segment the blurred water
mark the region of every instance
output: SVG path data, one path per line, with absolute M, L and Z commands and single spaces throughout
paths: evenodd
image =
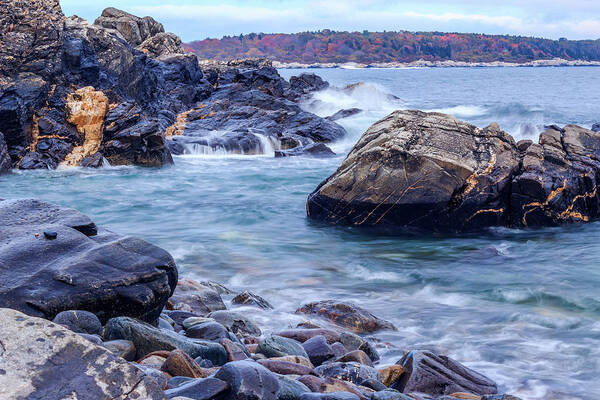
M 600 223 L 539 230 L 495 229 L 478 235 L 402 237 L 322 225 L 305 219 L 305 197 L 340 164 L 343 154 L 333 159 L 320 160 L 303 158 L 277 159 L 267 156 L 177 156 L 173 167 L 161 169 L 118 168 L 20 172 L 0 177 L 0 198 L 34 197 L 76 208 L 92 216 L 98 224 L 123 233 L 139 236 L 171 251 L 183 275 L 219 281 L 237 289 L 251 289 L 277 306 L 274 313 L 252 311 L 254 317 L 272 329 L 294 325 L 303 319 L 290 313 L 307 301 L 331 298 L 355 301 L 381 317 L 391 320 L 400 330 L 376 334 L 385 363 L 395 362 L 405 349 L 428 348 L 449 355 L 496 380 L 503 390 L 527 399 L 600 399 Z M 313 70 L 338 87 L 361 81 L 369 82 L 345 97 L 335 89 L 317 95 L 318 101 L 304 106 L 323 115 L 352 106 L 367 111 L 342 121 L 350 136 L 332 147 L 345 153 L 367 127 L 394 108 L 444 110 L 481 126 L 497 120 L 503 128 L 520 137 L 533 137 L 543 124 L 576 122 L 588 126 L 600 119 L 598 111 L 599 68 L 501 68 L 493 69 L 333 70 Z M 280 72 L 287 77 L 300 71 L 285 70 Z

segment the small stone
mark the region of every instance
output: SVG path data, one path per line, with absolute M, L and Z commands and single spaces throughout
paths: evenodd
M 306 366 L 312 369 L 315 367 L 313 365 L 307 357 L 299 356 L 283 356 L 281 357 L 271 357 L 270 360 L 281 361 L 286 361 Z
M 466 400 L 481 400 L 481 396 L 476 395 L 469 393 L 461 392 L 457 392 L 449 395 L 451 397 L 453 397 L 457 399 Z
M 412 397 L 410 397 L 395 390 L 391 389 L 386 389 L 388 390 L 379 391 L 375 393 L 372 394 L 372 400 L 416 400 Z
M 309 388 L 300 382 L 289 377 L 282 375 L 275 375 L 279 381 L 280 388 L 276 398 L 279 400 L 298 400 L 303 393 L 310 393 L 311 391 Z
M 276 335 L 285 337 L 296 340 L 303 343 L 312 338 L 316 336 L 323 336 L 327 339 L 327 343 L 331 344 L 340 340 L 340 333 L 329 329 L 315 328 L 312 329 L 292 329 L 283 331 L 276 333 Z
M 305 350 L 299 342 L 291 339 L 275 335 L 271 335 L 264 338 L 258 345 L 257 352 L 262 354 L 269 358 L 274 357 L 279 357 L 291 355 L 301 356 L 307 358 L 309 358 Z
M 378 361 L 380 358 L 379 354 L 369 341 L 355 334 L 348 332 L 343 332 L 340 334 L 340 338 L 339 342 L 349 351 L 357 350 L 361 350 L 365 352 L 373 362 Z
M 102 324 L 96 315 L 90 312 L 81 310 L 70 310 L 68 311 L 64 311 L 57 314 L 53 321 L 54 322 L 63 326 L 77 333 L 84 333 L 96 335 L 102 335 Z
M 228 357 L 228 362 L 234 361 L 238 361 L 248 359 L 250 355 L 247 351 L 247 349 L 243 348 L 241 343 L 236 343 L 231 340 L 227 339 L 222 339 L 218 342 L 224 347 Z
M 162 366 L 162 370 L 174 376 L 181 376 L 193 378 L 204 378 L 208 376 L 204 370 L 186 353 L 180 350 L 173 350 Z
M 183 385 L 184 384 L 194 381 L 194 378 L 187 377 L 181 376 L 176 376 L 168 380 L 168 384 L 167 387 L 168 389 L 172 389 Z
M 297 380 L 302 383 L 306 386 L 313 392 L 320 392 L 321 386 L 324 382 L 325 381 L 321 378 L 313 375 L 305 375 L 298 377 Z
M 400 365 L 391 365 L 393 366 L 386 367 L 378 370 L 379 375 L 381 380 L 384 385 L 388 387 L 392 385 L 401 377 L 404 372 L 404 368 Z
M 189 307 L 189 310 L 196 314 L 204 316 L 214 311 L 222 310 L 226 310 L 226 307 L 219 293 L 213 289 L 199 282 L 187 279 L 181 279 L 178 283 L 174 293 L 170 300 L 174 305 L 175 303 L 174 309 L 182 309 L 184 304 Z
M 334 392 L 330 393 L 305 393 L 300 396 L 299 400 L 359 400 L 358 396 L 352 393 L 346 392 Z
M 229 388 L 228 384 L 222 380 L 210 377 L 211 378 L 197 379 L 165 391 L 165 395 L 169 398 L 174 398 L 180 396 L 195 400 L 207 400 L 219 398 L 225 394 Z
M 311 338 L 304 342 L 302 345 L 308 356 L 313 365 L 318 366 L 322 364 L 326 361 L 332 359 L 335 355 L 335 353 L 331 347 L 327 342 L 325 336 L 319 335 Z
M 43 233 L 45 238 L 49 240 L 55 240 L 57 237 L 57 232 L 53 231 L 44 231 Z
M 209 313 L 208 317 L 213 319 L 224 326 L 239 337 L 254 336 L 261 336 L 262 333 L 259 327 L 253 321 L 241 314 L 225 310 Z
M 103 343 L 102 345 L 116 355 L 123 358 L 128 361 L 135 361 L 136 351 L 134 344 L 128 340 L 114 340 L 112 341 L 108 341 Z
M 258 363 L 262 365 L 271 371 L 278 374 L 285 375 L 315 375 L 313 368 L 303 365 L 287 361 L 283 361 L 271 359 L 266 359 L 264 360 L 258 360 Z
M 255 306 L 259 308 L 266 309 L 273 309 L 273 306 L 263 298 L 248 291 L 244 291 L 244 292 L 238 295 L 232 299 L 232 303 L 240 305 L 250 305 Z
M 168 382 L 168 378 L 163 372 L 158 369 L 151 366 L 140 364 L 133 364 L 139 369 L 144 372 L 145 375 L 150 379 L 159 387 L 163 390 L 167 389 Z
M 102 343 L 102 339 L 99 335 L 82 333 L 78 333 L 78 335 L 95 344 L 101 346 L 103 342 Z
M 376 391 L 380 391 L 388 389 L 385 385 L 378 380 L 372 379 L 368 379 L 362 382 L 361 382 L 359 386 L 368 387 L 366 388 L 372 389 Z
M 184 319 L 181 325 L 187 330 L 188 329 L 195 325 L 197 325 L 209 322 L 215 322 L 215 320 L 211 318 L 199 317 L 189 317 L 185 319 Z
M 256 362 L 247 360 L 226 363 L 213 377 L 220 379 L 229 384 L 230 389 L 225 398 L 227 400 L 250 400 L 254 399 L 267 400 L 277 400 L 277 395 L 280 389 L 279 381 L 274 373 Z
M 371 360 L 367 354 L 361 350 L 356 350 L 349 352 L 340 357 L 335 360 L 337 362 L 357 362 L 364 365 L 373 366 L 373 364 Z
M 313 314 L 322 317 L 339 326 L 347 328 L 356 333 L 374 332 L 378 330 L 385 329 L 396 330 L 393 324 L 375 316 L 368 311 L 360 307 L 350 303 L 344 303 L 331 300 L 326 300 L 307 304 L 297 310 L 296 313 Z
M 348 349 L 342 344 L 340 342 L 336 342 L 332 344 L 331 343 L 331 347 L 337 357 L 341 357 L 346 354 L 348 353 Z
M 351 382 L 357 385 L 366 380 L 370 379 L 379 380 L 379 374 L 374 368 L 354 362 L 343 363 L 335 362 L 315 368 L 315 372 L 319 375 L 326 378 L 334 378 L 346 381 Z

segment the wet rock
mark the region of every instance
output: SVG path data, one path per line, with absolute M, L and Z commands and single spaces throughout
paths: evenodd
M 102 346 L 109 350 L 110 352 L 119 357 L 123 358 L 128 361 L 135 361 L 137 353 L 134 345 L 132 341 L 126 340 L 113 340 L 111 341 L 102 342 Z
M 161 329 L 172 331 L 175 331 L 174 326 L 174 321 L 172 321 L 169 317 L 169 320 L 168 320 L 161 315 L 161 316 L 158 321 L 158 327 Z
M 96 315 L 88 311 L 76 310 L 70 310 L 68 311 L 64 311 L 57 314 L 53 321 L 54 322 L 63 326 L 77 333 L 85 333 L 95 335 L 102 335 L 102 325 Z
M 328 329 L 316 328 L 312 328 L 308 329 L 292 329 L 278 332 L 277 335 L 285 337 L 296 340 L 303 343 L 312 338 L 316 336 L 323 336 L 327 339 L 327 343 L 332 344 L 340 339 L 340 333 L 336 331 Z
M 220 379 L 210 377 L 203 379 L 197 379 L 174 388 L 165 391 L 166 398 L 174 398 L 180 396 L 191 399 L 198 400 L 209 400 L 222 398 L 229 389 L 229 385 Z
M 280 357 L 271 357 L 270 360 L 281 361 L 285 361 L 294 363 L 306 366 L 312 369 L 314 367 L 310 361 L 307 357 L 299 356 L 284 356 Z
M 596 178 L 600 171 L 596 153 L 600 153 L 600 136 L 595 132 L 573 125 L 562 128 L 549 126 L 541 135 L 537 144 L 517 146 L 513 138 L 494 124 L 482 129 L 443 114 L 414 111 L 397 111 L 374 125 L 367 131 L 335 173 L 321 184 L 308 198 L 308 215 L 312 218 L 336 223 L 360 226 L 376 226 L 400 230 L 412 229 L 455 232 L 474 230 L 492 226 L 522 227 L 527 226 L 549 226 L 572 222 L 587 222 L 600 216 L 600 198 L 594 194 Z M 343 199 L 353 198 L 350 203 Z
M 244 292 L 238 295 L 232 299 L 232 303 L 242 305 L 252 305 L 264 309 L 273 309 L 273 306 L 264 299 L 263 298 L 248 291 L 244 291 Z
M 272 359 L 265 359 L 263 360 L 258 360 L 258 363 L 262 365 L 271 371 L 278 374 L 285 375 L 309 375 L 314 374 L 313 368 L 308 366 L 292 362 Z
M 231 340 L 225 338 L 218 341 L 224 348 L 227 354 L 227 359 L 229 362 L 233 361 L 237 361 L 244 360 L 250 357 L 250 354 L 243 344 L 240 342 L 235 342 Z
M 497 394 L 497 385 L 488 378 L 466 367 L 446 356 L 438 356 L 426 351 L 412 351 L 403 357 L 398 364 L 403 366 L 405 373 L 391 387 L 405 393 L 412 392 L 419 392 L 431 395 L 447 395 L 457 392 L 466 392 L 480 395 Z
M 315 368 L 315 372 L 322 377 L 333 378 L 346 381 L 351 382 L 357 385 L 366 380 L 372 379 L 375 380 L 379 380 L 379 374 L 374 368 L 354 362 L 343 363 L 335 362 L 334 363 L 326 364 L 319 367 Z
M 378 370 L 379 375 L 381 380 L 383 384 L 389 387 L 395 383 L 401 377 L 404 372 L 404 367 L 401 365 L 393 365 Z
M 291 97 L 299 97 L 316 91 L 323 90 L 329 87 L 329 83 L 325 81 L 317 75 L 312 73 L 304 73 L 298 76 L 292 76 L 289 81 L 290 83 L 290 91 L 294 93 Z
M 182 308 L 184 304 L 191 308 L 188 310 L 196 314 L 205 316 L 213 311 L 226 310 L 226 307 L 220 295 L 213 289 L 199 282 L 194 281 L 192 280 L 184 279 L 179 281 L 170 302 L 174 304 L 174 309 Z
M 95 153 L 82 159 L 79 164 L 80 167 L 89 168 L 98 168 L 102 167 L 104 163 L 104 159 L 103 155 L 99 152 Z
M 0 131 L 0 175 L 9 172 L 12 168 L 12 163 L 4 137 L 4 136 Z
M 324 393 L 347 392 L 352 393 L 358 396 L 362 400 L 369 400 L 374 392 L 373 390 L 365 387 L 358 386 L 350 382 L 334 378 L 326 378 L 323 379 L 319 389 L 319 391 Z
M 301 344 L 295 340 L 275 335 L 268 335 L 258 344 L 257 352 L 263 354 L 268 358 L 272 357 L 293 356 L 300 356 L 310 359 Z
M 109 320 L 104 329 L 104 338 L 107 340 L 129 340 L 133 342 L 137 351 L 137 357 L 140 358 L 155 351 L 167 350 L 168 351 L 179 349 L 185 352 L 193 358 L 202 357 L 210 360 L 216 365 L 221 365 L 225 363 L 227 356 L 224 349 L 219 344 L 197 340 L 187 338 L 174 332 L 162 330 L 151 325 L 126 317 L 119 317 Z
M 176 376 L 174 377 L 169 379 L 167 389 L 172 389 L 194 381 L 196 379 L 182 376 Z
M 372 379 L 373 378 L 362 381 L 359 385 L 360 386 L 375 390 L 375 391 L 379 391 L 386 390 L 387 388 L 383 383 L 378 380 Z
M 280 388 L 277 395 L 278 400 L 298 400 L 303 393 L 309 393 L 312 391 L 310 389 L 300 382 L 285 376 L 280 375 L 276 375 L 279 382 Z
M 181 325 L 182 325 L 185 330 L 189 329 L 196 325 L 201 325 L 210 322 L 216 322 L 214 319 L 210 318 L 203 317 L 199 317 L 193 316 L 195 317 L 189 317 L 183 320 L 180 324 Z
M 592 126 L 591 130 L 595 132 L 600 132 L 600 123 L 596 123 Z
M 481 400 L 522 400 L 517 397 L 511 395 L 507 395 L 506 394 L 502 395 L 483 395 L 481 398 Z
M 181 376 L 193 378 L 204 378 L 208 376 L 203 368 L 198 365 L 193 358 L 183 351 L 179 350 L 173 350 L 165 361 L 161 369 L 173 376 Z
M 345 109 L 341 110 L 330 116 L 325 119 L 327 119 L 331 121 L 337 121 L 337 120 L 350 117 L 360 113 L 363 110 L 356 108 L 351 108 L 349 109 Z
M 148 379 L 153 381 L 155 385 L 163 390 L 167 389 L 168 380 L 167 376 L 163 372 L 156 368 L 150 366 L 138 364 L 132 364 L 137 368 L 141 370 L 148 378 Z
M 369 366 L 373 366 L 372 361 L 366 353 L 361 350 L 356 350 L 349 352 L 340 357 L 335 360 L 337 362 L 356 362 L 365 365 Z
M 281 157 L 304 156 L 314 157 L 321 158 L 333 157 L 336 155 L 328 146 L 323 143 L 311 143 L 304 146 L 298 146 L 288 150 L 275 150 L 275 157 Z
M 360 350 L 366 353 L 373 362 L 378 361 L 380 357 L 377 351 L 371 343 L 367 340 L 355 334 L 348 332 L 342 332 L 340 335 L 339 342 L 349 351 Z
M 372 394 L 372 400 L 414 400 L 414 398 L 404 394 L 392 389 L 388 389 L 388 390 L 379 391 L 375 393 Z
M 344 345 L 339 342 L 336 342 L 331 345 L 332 350 L 333 350 L 336 357 L 341 357 L 346 354 L 347 354 L 348 351 Z
M 350 329 L 354 332 L 359 333 L 372 332 L 383 329 L 388 329 L 397 330 L 390 322 L 381 319 L 375 316 L 366 310 L 353 304 L 338 302 L 331 300 L 326 300 L 307 304 L 295 311 L 296 313 L 313 314 L 326 319 L 339 326 Z
M 82 399 L 164 399 L 162 390 L 144 373 L 124 360 L 113 355 L 105 348 L 95 345 L 62 326 L 46 320 L 28 316 L 12 309 L 0 309 L 0 328 L 2 367 L 0 378 L 0 398 L 7 399 L 26 398 L 39 399 L 47 399 L 76 397 Z
M 185 333 L 186 337 L 202 339 L 213 341 L 217 341 L 224 338 L 229 338 L 229 333 L 225 327 L 217 322 L 213 321 L 214 322 L 207 322 L 193 325 L 187 329 L 186 329 Z
M 311 338 L 304 342 L 302 345 L 308 356 L 313 365 L 318 366 L 322 364 L 326 361 L 332 359 L 335 355 L 334 351 L 329 345 L 325 336 L 319 335 Z
M 300 400 L 359 400 L 358 396 L 352 393 L 346 392 L 333 392 L 329 393 L 307 393 L 300 396 Z
M 213 376 L 225 382 L 230 385 L 230 390 L 225 396 L 226 400 L 254 400 L 258 399 L 265 400 L 276 400 L 280 387 L 279 381 L 275 375 L 270 371 L 256 362 L 246 360 L 227 363 Z
M 320 392 L 321 386 L 322 385 L 324 381 L 322 378 L 312 375 L 305 375 L 298 377 L 297 380 L 302 383 L 312 391 L 310 392 Z
M 0 233 L 0 303 L 31 315 L 53 319 L 60 311 L 83 310 L 95 313 L 102 322 L 114 316 L 131 316 L 148 321 L 156 321 L 177 281 L 177 269 L 171 256 L 163 250 L 141 240 L 122 236 L 99 228 L 86 216 L 76 211 L 35 200 L 16 200 L 12 201 L 0 201 L 0 224 L 3 228 Z M 49 241 L 32 234 L 46 231 L 57 231 L 57 239 Z
M 176 331 L 180 331 L 184 329 L 183 322 L 188 319 L 192 318 L 196 318 L 199 316 L 196 314 L 191 312 L 179 310 L 168 310 L 168 309 L 164 311 L 164 314 L 168 316 L 175 324 Z M 167 304 L 167 308 L 171 308 L 169 307 L 173 304 L 169 301 Z M 205 322 L 207 321 L 202 321 Z
M 254 336 L 260 336 L 262 333 L 259 327 L 252 321 L 250 319 L 239 313 L 224 310 L 222 311 L 216 311 L 206 315 L 210 318 L 212 318 L 224 326 L 230 331 L 239 337 Z

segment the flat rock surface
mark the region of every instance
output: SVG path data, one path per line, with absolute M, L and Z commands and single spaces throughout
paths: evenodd
M 0 310 L 0 399 L 25 399 L 38 400 L 76 398 L 80 400 L 92 400 L 165 399 L 162 390 L 138 368 L 115 356 L 108 350 L 94 344 L 61 326 L 46 320 L 28 316 L 18 311 L 4 308 Z
M 35 200 L 0 200 L 0 302 L 3 306 L 17 309 L 30 315 L 53 319 L 59 312 L 67 310 L 83 310 L 93 312 L 103 321 L 115 316 L 130 316 L 149 321 L 156 320 L 175 287 L 177 280 L 177 270 L 172 257 L 165 251 L 144 241 L 99 229 L 90 218 L 74 210 Z

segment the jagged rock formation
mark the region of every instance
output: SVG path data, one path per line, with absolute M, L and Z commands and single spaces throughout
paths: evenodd
M 494 226 L 520 227 L 554 225 L 567 222 L 587 222 L 600 216 L 600 198 L 597 192 L 597 180 L 600 173 L 600 134 L 574 125 L 563 128 L 549 127 L 540 136 L 539 145 L 528 141 L 516 142 L 495 123 L 483 129 L 461 122 L 448 115 L 415 111 L 396 111 L 370 128 L 362 137 L 335 173 L 327 179 L 309 196 L 307 207 L 309 217 L 339 224 L 423 229 L 433 231 L 462 231 Z
M 311 123 L 312 128 L 295 134 L 308 136 L 313 128 L 335 132 L 332 137 L 343 134 L 343 129 L 308 113 L 303 113 L 295 104 L 283 99 L 297 100 L 313 88 L 323 87 L 324 83 L 315 77 L 290 86 L 268 63 L 241 60 L 217 67 L 207 64 L 200 66 L 197 57 L 183 52 L 180 39 L 174 34 L 164 32 L 162 25 L 150 17 L 140 18 L 113 8 L 106 9 L 93 25 L 78 17 L 67 18 L 63 15 L 57 0 L 9 0 L 0 11 L 0 112 L 0 131 L 4 134 L 12 166 L 23 169 L 54 168 L 60 164 L 99 166 L 105 157 L 112 165 L 131 164 L 146 166 L 158 166 L 173 163 L 165 138 L 165 130 L 185 119 L 185 115 L 214 104 L 216 119 L 207 129 L 236 129 L 234 144 L 257 141 L 254 134 L 226 121 L 226 117 L 241 105 L 252 107 L 241 117 L 256 120 L 247 124 L 277 137 L 304 125 L 304 121 Z M 69 108 L 74 96 L 83 88 L 96 94 L 88 99 L 99 104 L 78 110 L 78 119 L 103 120 L 92 134 L 78 126 L 70 116 Z M 248 90 L 258 90 L 280 101 L 281 112 L 271 115 L 269 106 L 239 103 L 249 101 Z M 272 121 L 284 115 L 294 115 L 290 122 Z M 229 94 L 235 99 L 224 106 L 221 100 Z M 108 110 L 103 114 L 105 97 L 108 103 Z M 313 142 L 313 138 L 308 138 L 301 143 Z M 296 146 L 302 141 L 293 141 Z
M 151 322 L 157 319 L 175 288 L 178 274 L 174 261 L 166 251 L 141 240 L 123 236 L 98 228 L 90 218 L 74 210 L 63 208 L 36 200 L 6 200 L 0 202 L 0 304 L 36 316 L 52 319 L 60 312 L 68 310 L 86 310 L 94 313 L 103 321 L 116 316 L 130 316 Z

